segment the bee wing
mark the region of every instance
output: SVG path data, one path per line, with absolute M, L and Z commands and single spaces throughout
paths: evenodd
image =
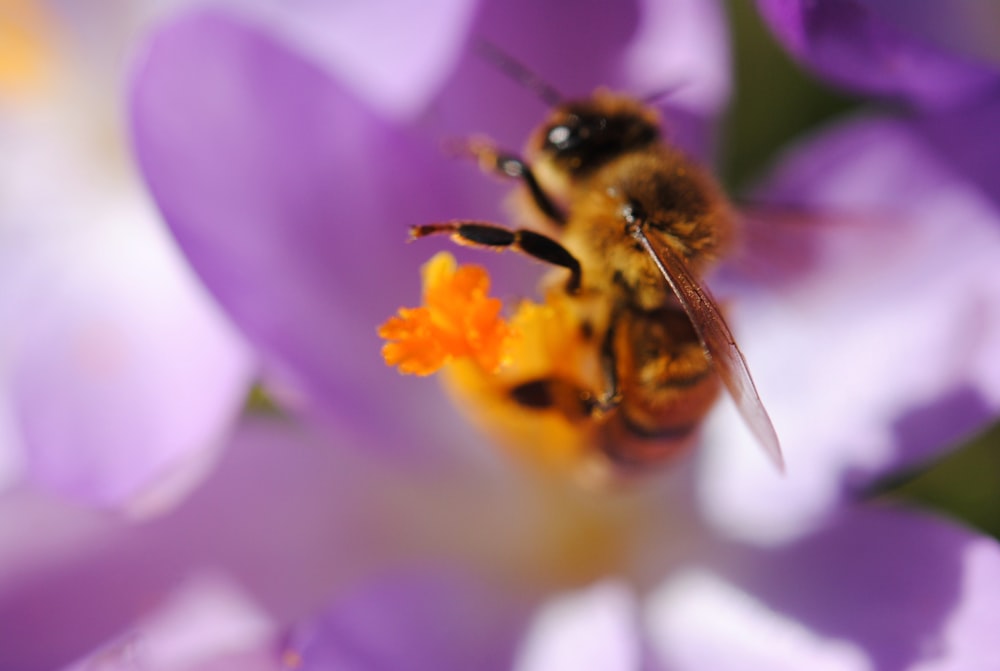
M 686 262 L 665 245 L 654 246 L 642 230 L 637 228 L 633 234 L 646 250 L 680 302 L 727 389 L 735 401 L 741 415 L 764 450 L 780 471 L 784 472 L 784 460 L 777 435 L 759 396 L 745 360 L 717 304 L 708 291 L 689 270 Z
M 787 203 L 755 203 L 742 205 L 739 211 L 739 242 L 728 255 L 716 278 L 726 282 L 734 281 L 740 284 L 779 288 L 796 284 L 832 263 L 839 267 L 843 260 L 835 256 L 842 249 L 851 249 L 850 263 L 860 262 L 859 254 L 866 254 L 878 264 L 886 252 L 896 250 L 898 246 L 898 229 L 900 212 L 868 205 L 842 209 Z

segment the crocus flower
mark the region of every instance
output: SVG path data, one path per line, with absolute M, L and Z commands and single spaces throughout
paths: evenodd
M 136 148 L 151 191 L 187 258 L 262 359 L 266 383 L 290 415 L 244 420 L 215 472 L 181 507 L 147 524 L 127 526 L 21 490 L 0 508 L 5 543 L 17 549 L 0 571 L 0 666 L 52 669 L 90 652 L 81 664 L 107 668 L 610 669 L 947 669 L 997 665 L 993 640 L 1000 587 L 1000 551 L 994 541 L 926 514 L 862 500 L 868 484 L 897 468 L 929 458 L 992 418 L 1000 405 L 996 257 L 1000 244 L 997 207 L 953 153 L 941 153 L 919 123 L 872 116 L 856 117 L 794 148 L 757 190 L 757 201 L 827 213 L 811 225 L 795 217 L 748 227 L 746 249 L 719 275 L 717 287 L 732 303 L 732 321 L 786 449 L 789 475 L 776 476 L 725 407 L 709 422 L 699 451 L 647 480 L 612 491 L 595 492 L 536 474 L 490 451 L 490 438 L 469 428 L 431 381 L 402 378 L 382 364 L 374 327 L 417 294 L 418 267 L 431 251 L 401 244 L 407 225 L 458 217 L 501 219 L 489 181 L 439 154 L 440 138 L 485 130 L 514 147 L 533 125 L 525 94 L 464 52 L 470 34 L 509 47 L 571 94 L 586 95 L 598 83 L 643 93 L 690 80 L 671 100 L 678 133 L 704 125 L 726 97 L 725 42 L 718 6 L 680 1 L 564 9 L 522 3 L 422 7 L 428 35 L 447 25 L 449 40 L 432 59 L 406 47 L 423 39 L 410 21 L 391 22 L 386 6 L 339 11 L 338 48 L 321 52 L 221 12 L 191 14 L 158 31 L 137 71 L 130 102 Z M 492 272 L 495 285 L 528 291 L 524 261 L 514 257 Z M 402 69 L 420 72 L 421 89 L 400 94 Z M 364 27 L 374 27 L 384 49 L 369 48 Z

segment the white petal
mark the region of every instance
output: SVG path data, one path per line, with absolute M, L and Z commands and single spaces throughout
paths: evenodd
M 637 626 L 635 597 L 626 585 L 620 582 L 608 581 L 568 594 L 555 597 L 541 609 L 532 623 L 515 667 L 516 671 L 573 671 L 581 669 L 600 669 L 604 671 L 634 671 L 640 667 L 640 643 Z
M 654 648 L 664 666 L 672 671 L 697 671 L 708 669 L 715 671 L 803 671 L 875 671 L 864 652 L 851 642 L 824 638 L 800 624 L 770 609 L 745 592 L 706 571 L 690 570 L 677 575 L 655 593 L 649 600 L 648 624 Z

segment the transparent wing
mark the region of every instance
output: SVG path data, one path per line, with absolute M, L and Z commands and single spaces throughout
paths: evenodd
M 784 460 L 777 435 L 759 396 L 745 360 L 716 302 L 690 271 L 685 261 L 663 244 L 655 246 L 640 228 L 636 227 L 632 234 L 643 246 L 679 300 L 728 391 L 733 398 L 740 413 L 761 446 L 780 471 L 784 472 Z

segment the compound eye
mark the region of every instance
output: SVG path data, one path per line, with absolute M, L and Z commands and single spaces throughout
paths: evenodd
M 560 124 L 549 129 L 546 139 L 546 144 L 557 152 L 561 152 L 569 150 L 579 145 L 582 138 L 578 127 L 574 125 Z

